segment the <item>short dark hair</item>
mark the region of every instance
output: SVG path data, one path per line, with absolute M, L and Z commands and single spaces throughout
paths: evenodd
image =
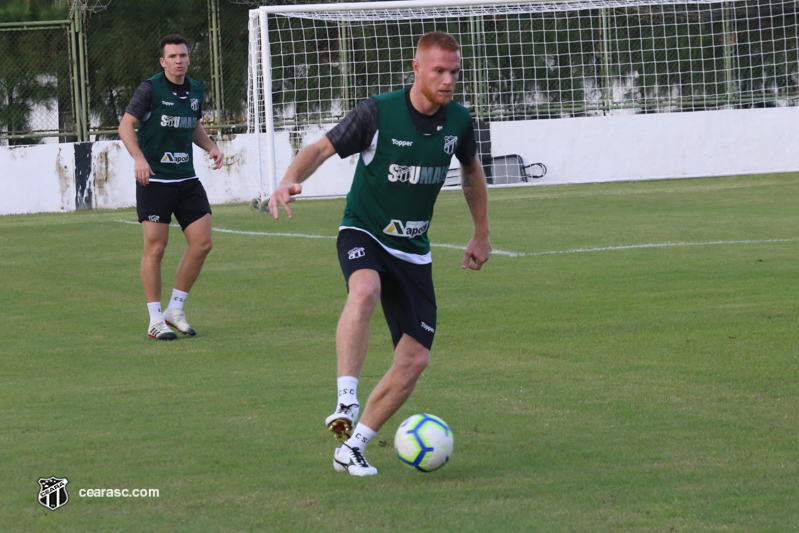
M 164 50 L 165 46 L 170 44 L 175 45 L 185 44 L 188 49 L 188 44 L 185 38 L 180 35 L 176 34 L 171 34 L 166 36 L 161 40 L 160 47 L 160 54 L 162 58 L 164 55 Z
M 418 50 L 433 48 L 438 48 L 449 51 L 455 52 L 459 51 L 459 45 L 456 39 L 451 35 L 447 33 L 438 31 L 434 31 L 425 34 L 419 39 L 417 47 Z

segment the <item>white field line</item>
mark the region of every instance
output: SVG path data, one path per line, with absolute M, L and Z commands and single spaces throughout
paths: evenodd
M 491 255 L 500 255 L 510 257 L 530 257 L 548 255 L 582 253 L 636 249 L 672 247 L 750 244 L 760 244 L 790 242 L 799 242 L 799 238 L 784 239 L 748 240 L 725 241 L 689 242 L 677 242 L 651 243 L 574 249 L 524 253 L 499 250 L 493 250 Z M 328 236 L 309 234 L 270 232 L 260 232 L 224 229 L 214 227 L 213 232 L 244 235 L 290 237 L 317 239 L 336 239 L 336 236 Z M 432 247 L 460 250 L 465 250 L 465 246 L 461 246 L 449 244 L 439 244 L 431 243 Z M 138 225 L 138 222 L 117 219 L 115 222 Z M 171 227 L 180 227 L 174 223 Z

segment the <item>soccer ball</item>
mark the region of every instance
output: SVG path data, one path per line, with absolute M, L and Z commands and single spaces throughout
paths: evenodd
M 452 453 L 454 441 L 453 434 L 450 428 L 441 418 L 428 414 L 416 414 L 405 420 L 399 427 L 395 435 L 394 443 L 397 456 L 402 462 L 423 472 L 431 472 L 440 468 L 448 462 Z

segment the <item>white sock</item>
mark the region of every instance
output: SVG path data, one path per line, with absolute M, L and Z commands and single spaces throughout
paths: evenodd
M 376 435 L 376 432 L 361 423 L 358 423 L 353 431 L 352 436 L 344 443 L 351 448 L 359 448 L 361 453 L 363 453 L 370 440 Z
M 161 306 L 161 302 L 150 302 L 152 303 L 147 303 L 147 305 L 150 317 L 150 323 L 158 322 L 165 319 L 162 313 Z
M 338 395 L 338 403 L 336 407 L 337 409 L 339 404 L 347 405 L 358 404 L 357 395 L 358 379 L 352 376 L 342 376 L 337 379 Z
M 184 303 L 189 293 L 181 291 L 177 289 L 173 289 L 171 297 L 168 306 L 168 308 L 184 309 L 183 308 Z

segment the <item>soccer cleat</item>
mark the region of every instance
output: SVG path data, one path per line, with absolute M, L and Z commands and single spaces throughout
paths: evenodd
M 172 308 L 167 308 L 163 314 L 168 325 L 177 329 L 185 335 L 190 336 L 196 335 L 196 331 L 187 323 L 184 311 L 182 309 Z
M 164 320 L 151 323 L 149 327 L 148 332 L 149 337 L 154 339 L 161 340 L 173 340 L 177 338 L 177 334 L 175 333 L 169 328 Z
M 359 404 L 351 404 L 349 405 L 339 404 L 338 409 L 326 419 L 326 424 L 328 428 L 334 435 L 335 439 L 348 439 L 353 428 L 357 420 L 359 412 Z
M 337 448 L 334 454 L 334 469 L 339 472 L 347 472 L 351 475 L 358 476 L 366 476 L 375 475 L 378 473 L 377 469 L 368 463 L 362 454 L 359 447 L 351 447 L 344 443 L 340 448 Z

